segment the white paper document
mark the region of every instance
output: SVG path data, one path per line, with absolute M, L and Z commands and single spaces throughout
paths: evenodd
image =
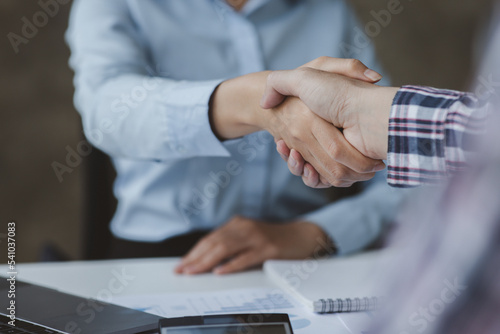
M 312 312 L 279 289 L 266 288 L 243 289 L 196 293 L 179 293 L 144 295 L 133 295 L 114 298 L 113 303 L 135 309 L 165 317 L 176 317 L 200 315 L 208 315 L 238 313 L 263 313 L 285 313 L 289 315 L 294 333 L 298 334 L 305 333 L 331 333 L 342 334 L 346 333 L 361 334 L 361 331 L 352 329 L 359 324 L 369 320 L 370 313 L 358 313 L 349 315 L 349 322 L 344 319 L 342 314 L 331 314 L 319 315 Z M 354 326 L 349 325 L 355 319 L 359 319 Z

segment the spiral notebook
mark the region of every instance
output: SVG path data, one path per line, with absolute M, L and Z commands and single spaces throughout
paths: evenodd
M 382 299 L 378 284 L 380 275 L 379 270 L 381 264 L 388 260 L 388 251 L 373 251 L 357 255 L 321 260 L 303 260 L 298 261 L 282 260 L 275 260 L 265 261 L 264 270 L 267 276 L 282 289 L 287 292 L 316 313 L 326 313 L 351 312 L 373 310 L 379 307 Z

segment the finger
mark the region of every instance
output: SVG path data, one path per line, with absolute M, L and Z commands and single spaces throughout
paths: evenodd
M 336 187 L 350 187 L 354 182 L 370 180 L 374 175 L 374 173 L 359 173 L 334 160 L 315 139 L 308 144 L 309 147 L 303 147 L 304 151 L 307 151 L 307 154 L 303 154 L 305 158 L 316 170 L 319 174 L 319 181 L 324 184 L 330 184 Z
M 319 175 L 319 180 L 313 182 L 314 187 L 316 187 L 320 184 L 329 184 L 336 187 L 346 187 L 357 181 L 361 181 L 362 177 L 357 177 L 348 169 L 344 166 L 334 161 L 330 161 L 331 159 L 323 150 L 320 145 L 316 143 L 317 144 L 311 146 L 311 149 L 308 154 L 304 154 L 307 158 L 308 163 L 312 165 Z
M 208 252 L 224 239 L 224 226 L 207 235 L 195 244 L 192 248 L 182 259 L 180 264 L 176 267 L 175 272 L 182 273 L 186 267 L 191 265 L 197 262 L 199 258 Z
M 210 251 L 213 245 L 208 239 L 202 239 L 184 256 L 179 264 L 175 269 L 175 273 L 183 273 L 187 267 L 191 265 L 196 262 L 200 255 Z
M 304 164 L 305 162 L 303 158 L 300 153 L 293 149 L 290 151 L 290 155 L 288 159 L 288 167 L 291 173 L 297 176 L 301 176 L 303 173 Z
M 231 257 L 244 250 L 244 246 L 242 244 L 234 243 L 229 242 L 229 239 L 218 244 L 208 252 L 199 257 L 196 261 L 190 264 L 184 269 L 184 273 L 191 275 L 210 271 L 214 268 L 219 265 L 225 260 Z
M 329 57 L 323 56 L 325 57 L 320 57 L 308 63 L 301 66 L 302 67 L 310 67 L 315 69 L 334 73 L 346 76 L 351 78 L 373 83 L 380 81 L 382 79 L 382 75 L 375 71 L 370 69 L 362 62 L 356 59 L 346 59 Z
M 290 150 L 286 144 L 284 140 L 280 140 L 276 142 L 277 150 L 281 157 L 285 162 L 287 162 L 290 154 Z
M 225 274 L 232 273 L 244 270 L 263 263 L 265 259 L 263 255 L 260 254 L 256 251 L 247 251 L 249 252 L 244 252 L 236 257 L 225 264 L 218 267 L 214 270 L 214 273 L 220 275 Z
M 318 120 L 313 126 L 312 132 L 318 142 L 325 153 L 326 151 L 330 159 L 324 160 L 322 161 L 334 161 L 346 167 L 359 174 L 370 174 L 385 169 L 385 165 L 382 161 L 369 158 L 362 154 L 347 141 L 342 133 L 337 128 L 333 127 L 328 123 L 322 120 Z
M 304 173 L 302 176 L 303 183 L 310 187 L 319 189 L 322 188 L 328 188 L 332 186 L 328 183 L 325 183 L 321 182 L 319 173 L 316 170 L 311 164 L 307 163 L 304 166 Z

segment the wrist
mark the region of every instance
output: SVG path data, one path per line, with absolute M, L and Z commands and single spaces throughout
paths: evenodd
M 292 223 L 296 226 L 298 234 L 300 234 L 304 244 L 306 240 L 310 240 L 311 244 L 309 248 L 310 248 L 310 252 L 309 256 L 322 257 L 336 254 L 338 250 L 334 242 L 324 230 L 318 225 L 314 223 L 307 221 L 299 221 Z
M 260 107 L 259 102 L 264 91 L 267 76 L 269 72 L 256 72 L 225 81 L 218 86 L 214 92 L 212 97 L 209 111 L 213 132 L 221 139 L 231 139 L 240 137 L 263 129 L 265 113 Z
M 272 71 L 263 71 L 259 72 L 253 73 L 241 77 L 242 81 L 241 82 L 242 85 L 241 90 L 245 92 L 245 107 L 244 112 L 240 114 L 240 119 L 241 123 L 252 128 L 256 131 L 266 130 L 271 113 L 267 110 L 262 109 L 260 105 L 260 101 L 264 93 L 268 75 Z
M 371 158 L 383 160 L 387 158 L 388 142 L 388 127 L 391 109 L 394 98 L 399 88 L 393 87 L 385 87 L 370 84 L 360 88 L 359 97 L 354 110 L 357 110 L 357 122 L 359 125 L 359 131 L 364 138 L 364 142 L 366 146 L 366 152 L 361 152 Z

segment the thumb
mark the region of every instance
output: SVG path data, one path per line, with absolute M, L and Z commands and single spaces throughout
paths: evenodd
M 303 65 L 300 67 L 309 67 L 314 69 L 337 74 L 345 76 L 350 78 L 368 82 L 371 83 L 376 83 L 382 79 L 382 75 L 375 71 L 369 68 L 362 62 L 356 59 L 348 59 L 328 57 L 325 56 L 314 59 L 314 60 Z
M 287 96 L 292 96 L 299 97 L 298 78 L 298 74 L 296 70 L 285 70 L 281 71 L 274 71 L 269 74 L 267 78 L 267 82 L 265 90 L 261 100 L 260 105 L 263 109 L 268 109 L 273 108 L 280 104 Z

